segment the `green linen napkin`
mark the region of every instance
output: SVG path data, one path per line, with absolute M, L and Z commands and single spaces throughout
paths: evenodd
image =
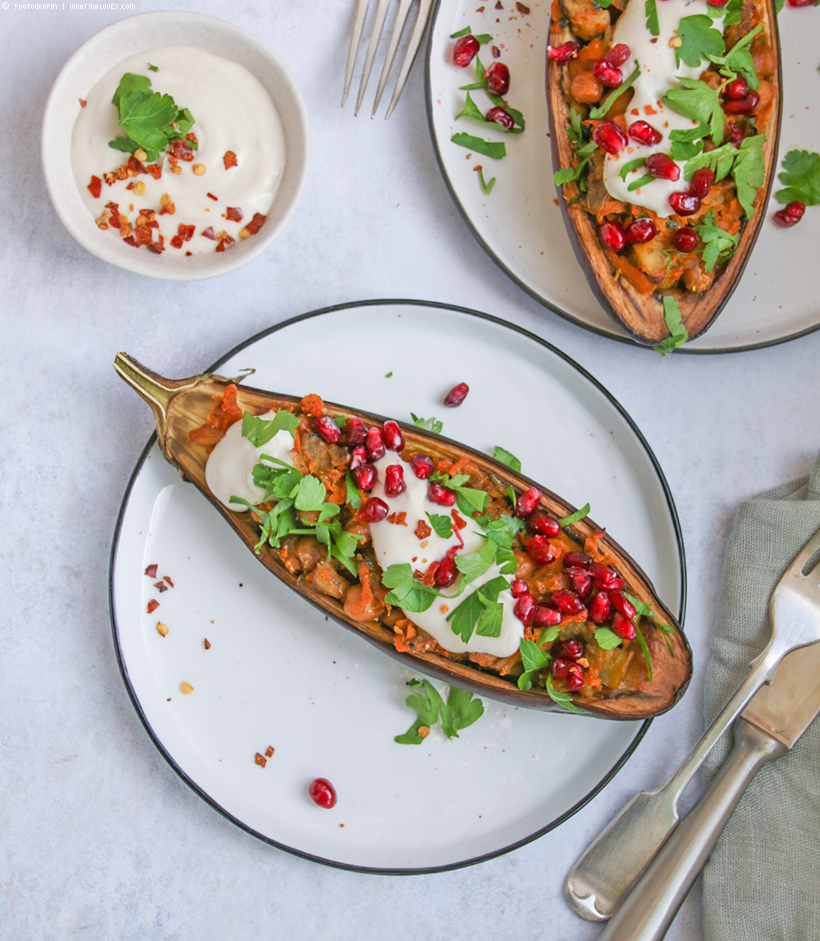
M 820 722 L 818 718 L 787 755 L 763 767 L 748 787 L 717 845 L 703 873 L 703 912 L 705 941 L 810 941 L 820 940 Z M 820 526 L 820 457 L 810 475 L 752 499 L 739 510 L 730 539 L 723 576 L 723 586 L 706 680 L 705 707 L 707 724 L 711 722 L 747 674 L 747 663 L 762 650 L 770 635 L 768 601 L 773 588 L 800 549 Z M 732 738 L 726 735 L 705 765 L 705 778 L 710 781 L 728 753 Z

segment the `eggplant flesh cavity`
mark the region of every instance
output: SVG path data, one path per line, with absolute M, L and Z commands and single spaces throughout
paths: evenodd
M 629 647 L 629 654 L 642 662 L 633 674 L 642 677 L 627 690 L 608 689 L 604 683 L 593 697 L 572 697 L 574 703 L 584 714 L 613 719 L 644 719 L 668 710 L 682 696 L 691 676 L 691 649 L 672 615 L 655 595 L 650 582 L 632 559 L 612 540 L 604 535 L 600 544 L 635 598 L 651 606 L 657 620 L 641 619 L 642 631 L 651 654 L 653 673 L 651 682 L 635 641 Z M 259 541 L 259 528 L 246 513 L 234 513 L 212 495 L 206 483 L 205 470 L 208 454 L 205 448 L 191 442 L 190 433 L 203 427 L 215 404 L 236 381 L 209 374 L 182 380 L 166 380 L 121 352 L 114 361 L 115 370 L 150 406 L 156 419 L 158 443 L 166 459 L 214 505 L 252 552 Z M 311 582 L 288 571 L 276 551 L 264 545 L 255 557 L 278 578 L 326 614 L 413 669 L 440 678 L 446 682 L 513 705 L 561 711 L 544 688 L 518 689 L 517 677 L 490 672 L 465 659 L 454 658 L 435 651 L 397 651 L 394 630 L 379 621 L 357 621 L 347 615 L 341 600 L 317 590 Z M 520 493 L 534 486 L 543 494 L 540 506 L 555 518 L 566 518 L 574 509 L 546 489 L 481 453 L 437 435 L 399 422 L 405 441 L 405 451 L 423 451 L 435 460 L 467 458 L 481 473 Z M 257 415 L 282 408 L 299 412 L 302 399 L 236 385 L 237 404 L 242 410 Z M 622 677 L 630 658 L 621 657 L 617 651 L 598 651 L 601 673 L 615 688 L 619 684 L 610 677 Z M 324 402 L 324 413 L 333 417 L 359 418 L 369 427 L 382 425 L 384 417 Z M 581 550 L 585 539 L 602 531 L 587 517 L 566 530 Z
M 763 63 L 759 76 L 772 91 L 771 104 L 754 121 L 758 132 L 767 135 L 764 147 L 765 179 L 754 201 L 754 216 L 750 220 L 743 215 L 736 249 L 728 261 L 714 267 L 714 280 L 702 270 L 691 272 L 692 291 L 676 284 L 665 287 L 673 257 L 685 269 L 699 258 L 699 252 L 675 255 L 670 233 L 661 231 L 651 242 L 637 246 L 641 257 L 628 247 L 617 254 L 603 244 L 598 233 L 608 197 L 597 178 L 586 194 L 581 192 L 577 179 L 558 186 L 560 204 L 571 243 L 591 287 L 606 311 L 639 343 L 655 345 L 670 335 L 664 316 L 663 296 L 671 296 L 678 302 L 684 327 L 690 340 L 704 333 L 719 315 L 738 284 L 760 230 L 773 181 L 780 129 L 782 89 L 778 30 L 774 0 L 744 0 L 741 25 L 727 28 L 732 43 L 759 22 L 762 27 L 751 48 L 768 50 L 756 58 Z M 571 97 L 572 72 L 580 67 L 571 60 L 565 64 L 548 60 L 547 85 L 553 166 L 554 171 L 575 167 L 579 161 L 567 131 L 574 110 L 586 121 L 592 105 L 580 104 Z M 554 47 L 572 41 L 584 46 L 586 40 L 607 41 L 612 27 L 597 22 L 591 34 L 587 8 L 595 5 L 589 0 L 565 0 L 552 6 L 563 14 L 551 24 L 550 45 Z M 671 216 L 678 225 L 701 224 L 704 211 L 689 217 Z M 620 3 L 596 12 L 611 18 Z M 604 87 L 603 101 L 612 90 Z M 642 5 L 644 0 L 627 0 Z M 735 118 L 742 123 L 753 119 Z

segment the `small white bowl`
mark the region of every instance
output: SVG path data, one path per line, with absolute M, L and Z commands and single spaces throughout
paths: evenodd
M 259 39 L 238 27 L 215 18 L 186 12 L 155 12 L 122 19 L 91 37 L 67 62 L 54 83 L 45 110 L 41 145 L 43 169 L 50 198 L 64 226 L 83 247 L 103 260 L 128 270 L 154 278 L 179 281 L 200 280 L 220 275 L 244 265 L 263 252 L 279 234 L 293 212 L 304 185 L 309 161 L 309 130 L 305 104 L 294 79 L 279 57 Z M 285 137 L 285 166 L 266 224 L 258 234 L 235 244 L 228 251 L 185 257 L 165 253 L 161 256 L 134 248 L 98 229 L 95 220 L 82 201 L 73 173 L 71 162 L 71 139 L 80 97 L 84 98 L 97 81 L 117 64 L 135 54 L 165 46 L 191 46 L 239 63 L 259 80 L 269 94 L 281 120 Z

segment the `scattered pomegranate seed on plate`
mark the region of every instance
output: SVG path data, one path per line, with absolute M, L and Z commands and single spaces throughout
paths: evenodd
M 312 781 L 308 789 L 308 793 L 311 799 L 319 806 L 325 809 L 330 809 L 334 807 L 337 801 L 337 796 L 335 790 L 329 781 L 323 778 L 317 778 Z

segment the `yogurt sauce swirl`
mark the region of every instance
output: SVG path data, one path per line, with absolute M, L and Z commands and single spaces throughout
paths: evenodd
M 614 199 L 649 209 L 664 218 L 674 214 L 668 198 L 674 192 L 689 190 L 689 182 L 684 178 L 682 165 L 680 179 L 675 182 L 658 178 L 631 193 L 627 186 L 646 172 L 644 166 L 628 172 L 623 180 L 619 175 L 623 166 L 630 161 L 656 153 L 669 154 L 671 149 L 670 132 L 674 130 L 688 130 L 699 124 L 664 105 L 661 99 L 671 88 L 678 87 L 677 77 L 697 79 L 703 71 L 703 64 L 695 67 L 676 63 L 675 49 L 668 44 L 676 33 L 682 18 L 698 12 L 692 0 L 659 0 L 656 4 L 661 35 L 653 38 L 646 24 L 644 0 L 631 0 L 615 25 L 611 44 L 624 43 L 631 49 L 630 58 L 620 67 L 625 77 L 630 75 L 639 63 L 640 73 L 633 86 L 633 96 L 626 114 L 627 125 L 643 119 L 664 136 L 657 145 L 647 145 L 632 141 L 616 155 L 607 154 L 604 163 L 604 185 Z M 715 28 L 722 31 L 722 19 L 714 19 Z

